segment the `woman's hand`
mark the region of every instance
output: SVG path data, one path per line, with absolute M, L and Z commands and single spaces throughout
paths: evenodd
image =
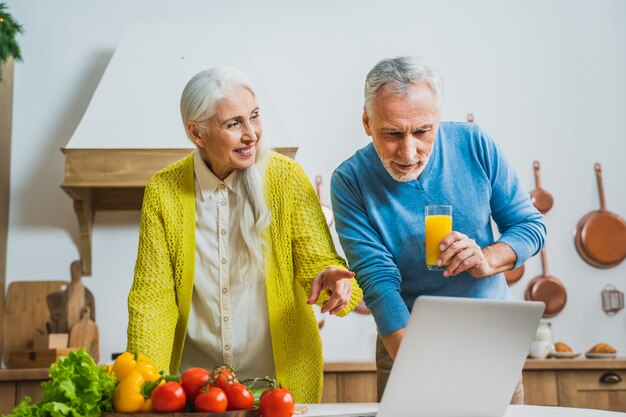
M 321 307 L 321 312 L 326 313 L 335 314 L 347 306 L 350 300 L 352 293 L 352 284 L 351 280 L 355 275 L 353 272 L 341 269 L 333 268 L 327 268 L 319 273 L 312 282 L 310 299 L 306 302 L 309 304 L 315 304 L 317 301 L 322 290 L 328 290 L 330 297 Z

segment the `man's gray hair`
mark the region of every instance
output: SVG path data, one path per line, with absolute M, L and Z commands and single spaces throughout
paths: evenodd
M 366 78 L 364 91 L 365 109 L 370 112 L 372 103 L 377 93 L 384 88 L 394 94 L 406 96 L 407 92 L 411 85 L 422 81 L 426 82 L 434 92 L 438 103 L 440 103 L 443 95 L 443 80 L 442 76 L 419 59 L 415 57 L 407 56 L 402 56 L 394 58 L 386 59 L 380 61 L 371 69 Z

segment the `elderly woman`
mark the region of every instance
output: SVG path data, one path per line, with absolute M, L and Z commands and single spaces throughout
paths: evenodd
M 317 303 L 322 311 L 341 316 L 354 309 L 363 295 L 342 259 L 337 255 L 313 188 L 302 169 L 295 161 L 271 151 L 262 135 L 260 111 L 252 83 L 245 74 L 235 68 L 217 67 L 197 73 L 188 83 L 181 96 L 181 113 L 186 133 L 196 146 L 194 152 L 154 175 L 145 188 L 134 282 L 129 295 L 128 350 L 142 353 L 153 359 L 159 367 L 173 373 L 195 366 L 210 368 L 225 363 L 236 367 L 241 378 L 272 375 L 289 388 L 298 402 L 319 402 L 321 398 L 323 361 L 316 319 L 310 304 Z

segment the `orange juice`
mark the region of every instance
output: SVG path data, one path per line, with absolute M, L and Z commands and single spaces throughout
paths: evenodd
M 452 216 L 450 215 L 434 214 L 436 215 L 427 215 L 425 218 L 425 238 L 426 260 L 426 266 L 435 266 L 440 255 L 439 246 L 443 238 L 452 232 Z

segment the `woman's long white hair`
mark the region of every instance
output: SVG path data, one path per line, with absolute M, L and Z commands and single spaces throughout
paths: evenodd
M 237 256 L 236 261 L 242 280 L 248 280 L 253 277 L 265 278 L 265 267 L 264 254 L 265 243 L 263 236 L 271 221 L 271 215 L 264 198 L 263 191 L 263 182 L 264 172 L 271 154 L 267 141 L 264 137 L 258 143 L 254 164 L 248 168 L 239 171 L 234 186 L 237 193 L 237 207 L 241 220 L 238 225 L 246 247 L 245 251 L 240 252 Z M 230 67 L 215 67 L 200 72 L 191 78 L 184 89 L 181 98 L 180 107 L 182 119 L 187 135 L 191 136 L 187 128 L 188 122 L 198 122 L 211 117 L 218 102 L 229 95 L 235 87 L 244 87 L 256 96 L 253 84 L 249 77 L 240 70 Z

